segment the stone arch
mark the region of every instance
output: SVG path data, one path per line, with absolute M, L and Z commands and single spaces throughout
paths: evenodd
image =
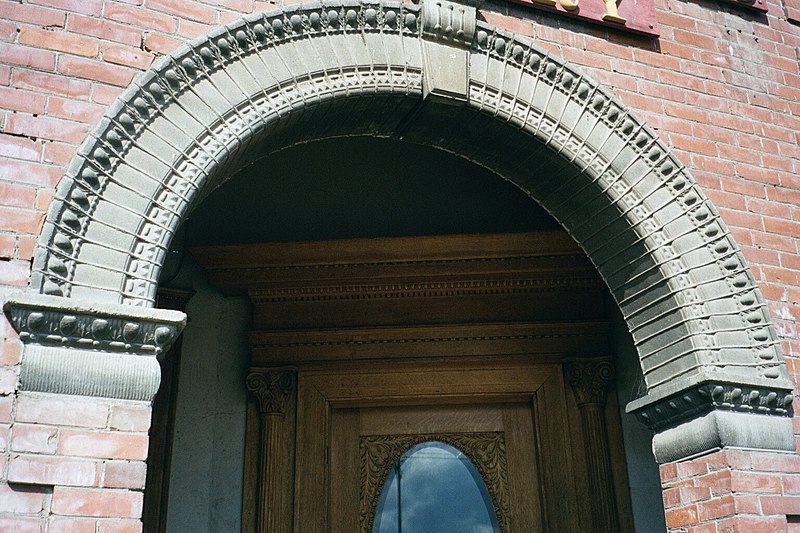
M 646 125 L 594 80 L 526 40 L 476 19 L 475 7 L 439 0 L 421 5 L 338 0 L 250 15 L 179 48 L 140 76 L 110 109 L 72 161 L 49 210 L 35 256 L 31 288 L 57 302 L 103 302 L 116 309 L 153 307 L 158 274 L 173 233 L 191 208 L 232 173 L 267 152 L 310 139 L 341 135 L 406 136 L 485 165 L 530 194 L 574 236 L 601 273 L 622 311 L 638 349 L 649 394 L 631 406 L 659 434 L 664 460 L 727 444 L 794 449 L 790 421 L 791 386 L 765 302 L 737 246 L 718 213 L 680 162 Z M 26 361 L 21 386 L 57 392 L 51 362 L 45 371 Z M 450 124 L 442 129 L 410 127 L 422 111 L 434 124 Z M 741 417 L 760 412 L 758 431 L 742 429 Z M 29 333 L 22 341 L 41 344 L 42 338 Z M 112 387 L 104 394 L 126 396 Z M 31 328 L 18 318 L 19 329 Z

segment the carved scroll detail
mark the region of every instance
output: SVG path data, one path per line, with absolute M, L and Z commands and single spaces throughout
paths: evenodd
M 392 467 L 402 455 L 414 446 L 425 442 L 436 441 L 451 445 L 465 454 L 478 471 L 486 486 L 493 505 L 501 532 L 509 532 L 510 507 L 508 489 L 508 474 L 504 436 L 502 432 L 483 432 L 479 433 L 462 433 L 407 435 L 385 435 L 363 436 L 360 441 L 361 475 L 359 533 L 372 533 L 376 509 L 381 492 Z
M 272 415 L 283 415 L 286 409 L 287 402 L 294 389 L 295 373 L 290 370 L 282 370 L 278 371 L 256 371 L 249 374 L 246 379 L 247 390 L 251 392 L 256 400 L 261 417 Z
M 566 376 L 573 389 L 579 407 L 589 404 L 597 404 L 604 405 L 609 387 L 615 376 L 615 370 L 611 362 L 605 361 L 580 361 L 566 365 Z

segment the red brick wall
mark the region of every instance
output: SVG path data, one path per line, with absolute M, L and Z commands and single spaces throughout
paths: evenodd
M 662 465 L 661 470 L 667 525 L 674 531 L 685 531 L 689 533 L 745 532 L 752 533 L 763 533 L 792 532 L 787 523 L 787 515 L 797 515 L 800 511 L 800 457 L 794 454 L 781 454 L 743 450 L 725 450 L 690 461 Z
M 661 37 L 657 40 L 619 33 L 511 4 L 491 4 L 483 7 L 482 16 L 491 23 L 534 38 L 538 44 L 581 67 L 613 91 L 659 132 L 697 179 L 733 231 L 769 303 L 771 316 L 781 336 L 791 378 L 800 379 L 800 93 L 798 66 L 800 26 L 787 22 L 781 0 L 768 0 L 767 16 L 707 0 L 656 0 Z M 275 3 L 250 0 L 20 0 L 0 0 L 0 290 L 4 294 L 27 283 L 33 247 L 55 187 L 78 144 L 122 89 L 158 55 L 170 52 L 182 42 L 248 12 L 275 8 Z M 53 514 L 49 531 L 137 531 L 135 519 L 139 514 L 148 415 L 125 411 L 126 405 L 75 398 L 75 404 L 40 408 L 35 398 L 14 398 L 20 348 L 9 325 L 2 324 L 0 351 L 0 472 L 2 479 L 51 484 L 56 488 L 0 485 L 0 531 L 42 531 L 42 516 Z M 800 456 L 726 451 L 661 469 L 669 523 L 679 531 L 706 521 L 690 531 L 791 531 L 786 514 L 800 515 Z M 94 442 L 98 457 L 84 457 L 86 441 Z

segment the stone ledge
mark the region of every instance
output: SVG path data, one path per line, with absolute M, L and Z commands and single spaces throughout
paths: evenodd
M 156 355 L 169 348 L 185 326 L 186 320 L 185 314 L 177 311 L 145 308 L 114 304 L 94 304 L 58 297 L 29 293 L 21 293 L 8 298 L 2 308 L 23 343 L 75 348 L 90 350 Z
M 726 411 L 782 417 L 791 417 L 793 395 L 791 385 L 779 383 L 767 379 L 751 380 L 747 383 L 742 380 L 718 375 L 713 378 L 707 374 L 699 373 L 690 379 L 675 383 L 669 390 L 651 394 L 627 404 L 626 412 L 635 414 L 643 423 L 655 431 L 660 431 L 683 423 L 691 419 L 713 411 Z

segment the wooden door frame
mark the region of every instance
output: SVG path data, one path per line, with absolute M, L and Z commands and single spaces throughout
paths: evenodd
M 531 403 L 537 420 L 536 426 L 545 435 L 544 442 L 539 442 L 539 466 L 547 465 L 542 471 L 543 492 L 575 484 L 568 455 L 569 435 L 562 421 L 566 419 L 562 373 L 558 364 L 536 364 L 531 360 L 517 359 L 467 363 L 460 361 L 422 363 L 418 362 L 364 363 L 356 365 L 323 365 L 302 370 L 298 376 L 298 413 L 305 413 L 308 418 L 298 425 L 296 456 L 305 458 L 303 467 L 295 469 L 298 475 L 295 481 L 295 518 L 294 531 L 319 532 L 328 531 L 327 516 L 328 495 L 327 490 L 329 476 L 327 440 L 331 427 L 332 410 L 338 407 L 368 407 L 406 405 L 452 404 L 473 404 L 516 401 Z M 570 530 L 566 523 L 547 530 Z M 560 512 L 558 516 L 575 517 L 576 513 Z M 541 397 L 547 397 L 548 405 L 545 410 Z M 542 435 L 534 435 L 538 442 Z
M 555 526 L 559 530 L 587 530 L 594 517 L 601 517 L 608 530 L 627 531 L 624 509 L 613 503 L 628 496 L 624 468 L 614 470 L 611 463 L 624 465 L 624 458 L 611 456 L 606 446 L 606 424 L 611 428 L 610 438 L 619 443 L 616 407 L 605 403 L 609 380 L 570 382 L 570 386 L 602 391 L 598 398 L 568 394 L 563 364 L 610 357 L 603 284 L 584 254 L 564 231 L 524 234 L 461 235 L 205 247 L 191 250 L 213 283 L 227 294 L 248 294 L 253 304 L 253 328 L 250 334 L 252 371 L 245 381 L 253 396 L 248 410 L 242 531 L 290 532 L 296 509 L 323 519 L 298 531 L 324 531 L 324 497 L 311 489 L 298 490 L 300 481 L 294 477 L 298 461 L 325 458 L 325 444 L 308 444 L 319 435 L 327 435 L 329 400 L 335 405 L 379 401 L 380 394 L 358 387 L 349 400 L 325 384 L 322 404 L 310 402 L 306 385 L 297 390 L 298 375 L 303 382 L 318 369 L 350 381 L 370 365 L 453 365 L 462 372 L 471 365 L 529 364 L 554 365 L 561 387 L 558 394 L 545 387 L 522 387 L 520 395 L 562 406 L 560 414 L 537 412 L 536 417 L 553 427 L 539 441 L 543 453 L 560 453 L 557 464 L 575 463 L 575 468 L 603 481 L 589 485 L 577 479 L 578 491 L 588 503 L 599 498 L 612 502 L 603 506 L 592 503 L 591 517 L 584 507 L 550 513 L 555 517 L 580 517 L 580 528 Z M 480 401 L 482 394 L 497 397 L 498 390 L 482 393 L 479 388 L 463 393 L 463 401 Z M 300 423 L 299 413 L 317 409 L 312 424 Z M 418 401 L 425 396 L 417 389 L 406 398 L 394 397 L 390 401 Z M 542 486 L 555 490 L 564 484 L 545 478 Z M 432 396 L 427 400 L 456 401 L 446 393 Z M 582 446 L 600 435 L 605 446 Z M 566 504 L 567 499 L 559 498 L 552 505 Z M 625 489 L 609 481 L 611 474 Z M 592 424 L 584 437 L 584 423 Z

